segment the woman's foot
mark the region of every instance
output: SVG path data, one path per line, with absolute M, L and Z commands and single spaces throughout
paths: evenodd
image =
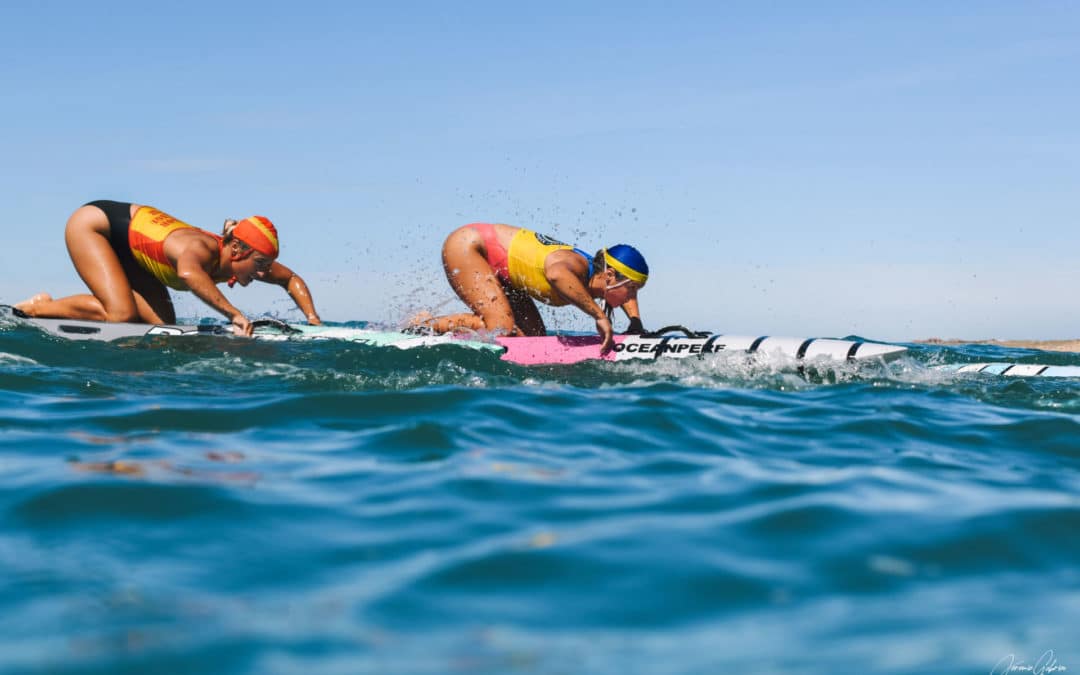
M 54 299 L 48 293 L 38 293 L 30 298 L 14 305 L 14 308 L 25 313 L 30 316 L 34 316 L 33 307 L 44 302 L 50 302 Z
M 406 333 L 419 334 L 432 334 L 432 325 L 436 318 L 429 311 L 421 311 L 409 319 L 401 330 Z

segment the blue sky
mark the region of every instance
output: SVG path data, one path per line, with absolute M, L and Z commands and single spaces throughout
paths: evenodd
M 848 335 L 897 340 L 924 337 L 1078 337 L 1080 270 L 1080 4 L 1035 2 L 785 3 L 376 3 L 44 2 L 0 9 L 0 150 L 4 200 L 1 299 L 10 302 L 41 290 L 63 295 L 83 289 L 63 249 L 63 223 L 78 205 L 100 197 L 151 204 L 212 231 L 227 217 L 266 214 L 280 227 L 284 261 L 306 277 L 325 319 L 396 321 L 418 309 L 458 310 L 438 263 L 442 238 L 461 223 L 486 220 L 526 226 L 591 249 L 625 241 L 641 248 L 654 272 L 640 299 L 647 327 L 674 322 L 731 333 Z M 271 288 L 227 291 L 244 311 L 286 313 L 291 303 Z M 550 315 L 549 327 L 589 329 L 585 316 L 565 309 Z M 189 297 L 177 303 L 182 316 L 206 316 L 210 312 Z

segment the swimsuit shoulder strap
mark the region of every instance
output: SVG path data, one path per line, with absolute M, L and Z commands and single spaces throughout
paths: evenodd
M 218 248 L 219 256 L 214 262 L 213 269 L 216 271 L 220 266 L 220 256 L 224 249 L 224 238 L 223 236 L 201 228 L 196 228 L 203 234 L 207 235 L 216 240 Z
M 587 279 L 591 279 L 594 273 L 593 264 L 593 256 L 585 251 L 576 247 L 571 249 L 576 253 L 584 257 L 588 264 L 588 274 Z

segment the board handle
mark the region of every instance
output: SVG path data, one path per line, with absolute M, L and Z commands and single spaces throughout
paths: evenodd
M 253 329 L 266 328 L 270 328 L 278 331 L 286 335 L 298 334 L 302 332 L 283 321 L 273 318 L 261 318 L 251 322 Z
M 709 331 L 693 331 L 681 325 L 670 325 L 654 331 L 650 331 L 642 334 L 642 337 L 651 338 L 659 338 L 669 333 L 681 333 L 690 338 L 706 338 L 713 334 Z

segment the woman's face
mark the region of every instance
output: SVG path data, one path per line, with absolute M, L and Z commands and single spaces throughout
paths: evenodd
M 626 278 L 619 278 L 610 268 L 607 272 L 604 298 L 608 306 L 618 308 L 630 299 L 635 298 L 640 287 L 636 282 Z
M 252 252 L 252 254 L 242 260 L 234 261 L 232 268 L 237 281 L 242 286 L 247 286 L 254 279 L 263 279 L 269 271 L 275 259 L 258 252 Z

